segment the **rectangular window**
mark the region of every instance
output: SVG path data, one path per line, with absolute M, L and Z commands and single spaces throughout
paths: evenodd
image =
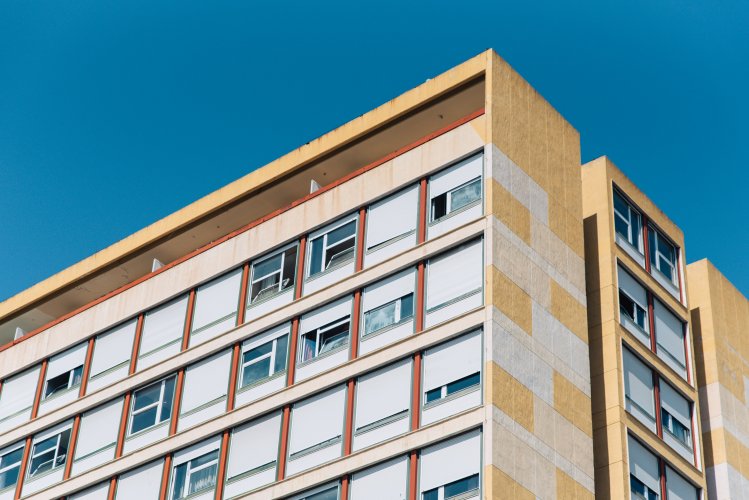
M 214 487 L 216 483 L 218 470 L 218 459 L 219 451 L 215 450 L 206 454 L 174 467 L 173 474 L 173 489 L 172 500 L 177 500 Z
M 441 194 L 433 198 L 431 202 L 431 221 L 434 222 L 442 218 L 481 200 L 481 177 L 472 180 L 447 192 Z
M 129 434 L 131 435 L 154 426 L 170 418 L 173 404 L 175 377 L 173 376 L 135 391 L 133 395 L 133 401 L 131 411 Z
M 192 320 L 190 346 L 203 342 L 234 327 L 236 323 L 239 304 L 239 297 L 242 274 L 242 269 L 236 269 L 209 282 L 197 288 L 195 296 L 195 302 Z
M 479 386 L 480 382 L 480 374 L 478 372 L 426 392 L 425 397 L 425 404 L 440 400 L 448 396 L 470 388 Z
M 276 469 L 281 431 L 282 413 L 278 411 L 232 429 L 229 450 L 226 486 L 223 498 L 232 498 L 266 484 L 273 482 L 276 478 Z
M 483 283 L 483 246 L 481 241 L 473 241 L 429 260 L 427 267 L 427 311 L 458 301 L 463 297 L 481 292 Z
M 121 418 L 124 401 L 124 397 L 119 397 L 84 413 L 80 421 L 80 428 L 74 451 L 72 474 L 76 475 L 106 462 L 114 458 L 116 443 L 118 438 L 119 422 Z
M 642 242 L 642 222 L 640 213 L 635 210 L 627 200 L 614 189 L 614 224 L 616 232 L 619 235 L 640 253 L 643 253 Z
M 87 392 L 91 392 L 127 377 L 132 354 L 134 338 L 137 322 L 132 320 L 97 336 L 95 340 Z
M 463 498 L 468 498 L 478 496 L 479 483 L 478 485 L 479 476 L 477 473 L 472 475 L 452 482 L 431 490 L 424 492 L 422 496 L 423 500 L 443 500 L 454 499 L 458 497 Z
M 692 449 L 692 404 L 678 392 L 668 384 L 661 380 L 660 385 L 661 412 L 663 431 L 663 440 L 690 462 L 694 462 L 694 455 Z
M 625 409 L 646 426 L 654 432 L 656 431 L 656 418 L 654 393 L 654 384 L 652 371 L 628 349 L 623 348 L 623 359 L 625 398 Z
M 188 296 L 185 295 L 177 299 L 147 312 L 144 318 L 137 366 L 139 370 L 155 364 L 179 352 L 181 348 L 181 343 L 185 327 Z
M 4 450 L 0 454 L 0 491 L 16 484 L 18 479 L 23 454 L 24 448 L 22 444 L 21 446 L 14 449 Z
M 350 500 L 404 500 L 408 498 L 407 489 L 409 466 L 409 460 L 407 456 L 404 455 L 386 462 L 377 464 L 361 471 L 354 473 L 351 481 Z
M 45 385 L 44 396 L 45 399 L 57 393 L 59 393 L 80 385 L 82 376 L 83 366 L 80 365 L 66 372 L 47 380 Z
M 42 395 L 43 404 L 40 408 L 40 413 L 45 413 L 76 398 L 78 394 L 71 390 L 78 387 L 81 383 L 83 368 L 88 347 L 88 343 L 81 343 L 51 358 L 48 363 Z M 50 399 L 54 396 L 60 396 L 67 391 L 71 391 L 61 400 L 56 397 L 54 404 Z
M 691 447 L 691 433 L 688 427 L 683 424 L 669 413 L 664 407 L 661 411 L 664 430 L 668 432 L 686 446 Z
M 420 477 L 419 486 L 422 500 L 433 500 L 478 498 L 480 493 L 481 435 L 480 431 L 474 431 L 431 446 L 422 450 L 420 464 Z
M 303 334 L 301 339 L 302 343 L 300 355 L 300 361 L 305 362 L 313 359 L 326 353 L 331 352 L 347 345 L 348 343 L 350 324 L 350 318 L 346 317 L 335 321 Z
M 665 467 L 666 475 L 666 497 L 670 500 L 698 500 L 700 497 L 699 490 L 683 477 L 669 466 Z
M 631 475 L 630 478 L 631 498 L 634 500 L 657 500 L 659 495 L 634 476 Z
M 367 251 L 373 251 L 396 241 L 410 234 L 415 234 L 417 223 L 419 187 L 415 185 L 388 197 L 371 205 L 368 209 L 366 224 L 366 245 Z
M 661 273 L 667 280 L 672 285 L 677 288 L 679 286 L 677 270 L 677 248 L 656 229 L 650 225 L 648 233 L 651 268 L 655 269 Z
M 64 465 L 66 461 L 70 437 L 71 429 L 68 428 L 52 436 L 34 442 L 32 447 L 29 468 L 28 477 L 33 477 L 56 468 Z
M 619 293 L 618 292 L 619 300 L 620 323 L 645 345 L 650 349 L 650 327 L 648 315 L 648 301 L 646 289 L 625 270 L 619 265 L 617 269 Z
M 413 294 L 411 293 L 365 313 L 364 319 L 365 325 L 365 335 L 371 334 L 411 318 L 413 317 Z
M 205 357 L 187 367 L 185 371 L 181 403 L 177 430 L 180 431 L 221 415 L 225 413 L 228 394 L 232 355 L 231 349 L 227 349 L 209 357 Z
M 139 500 L 159 498 L 159 492 L 163 470 L 164 460 L 163 458 L 124 473 L 119 476 L 116 487 L 116 500 Z
M 36 389 L 39 380 L 40 364 L 24 372 L 13 376 L 4 380 L 0 392 L 0 434 L 11 428 L 27 421 L 30 417 L 35 395 Z
M 636 325 L 643 331 L 647 331 L 648 327 L 647 320 L 647 312 L 644 306 L 637 302 L 624 291 L 620 288 L 619 292 L 620 314 Z
M 241 383 L 241 387 L 245 387 L 256 383 L 267 378 L 271 377 L 275 374 L 286 370 L 288 343 L 288 335 L 283 335 L 259 346 L 248 350 L 243 353 L 241 373 L 242 373 Z
M 628 448 L 630 479 L 631 500 L 657 500 L 660 496 L 655 492 L 660 492 L 660 471 L 658 458 L 636 440 L 628 435 Z
M 357 220 L 354 219 L 330 230 L 324 234 L 317 237 L 310 242 L 310 254 L 308 270 L 308 276 L 311 277 L 324 271 L 342 264 L 353 261 L 355 252 Z
M 654 313 L 655 329 L 657 348 L 657 355 L 685 379 L 687 372 L 686 362 L 685 329 L 684 323 L 674 314 L 658 300 L 654 300 Z
M 281 250 L 274 254 L 252 263 L 252 275 L 251 282 L 250 305 L 272 297 L 294 286 L 297 263 L 298 244 L 294 245 L 285 249 Z

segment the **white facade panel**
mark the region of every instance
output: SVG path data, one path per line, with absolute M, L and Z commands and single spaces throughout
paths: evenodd
M 196 345 L 227 331 L 235 326 L 239 304 L 239 297 L 242 273 L 242 269 L 240 268 L 226 274 L 202 286 L 197 289 L 191 330 L 190 345 Z
M 123 474 L 118 479 L 116 489 L 116 500 L 158 500 L 160 487 L 164 465 L 163 460 L 157 460 L 134 470 Z
M 87 385 L 87 392 L 90 393 L 123 379 L 128 375 L 130 361 L 132 356 L 133 345 L 137 322 L 133 320 L 97 336 L 95 340 L 91 364 L 89 381 Z
M 229 498 L 249 491 L 274 481 L 276 477 L 278 455 L 280 439 L 282 415 L 280 412 L 266 416 L 237 428 L 232 431 L 230 442 L 225 497 Z
M 419 465 L 420 469 L 420 480 L 419 485 L 421 493 L 475 474 L 480 474 L 481 466 L 481 431 L 473 431 L 426 448 L 422 451 Z
M 348 296 L 331 303 L 325 305 L 309 313 L 302 316 L 299 330 L 301 334 L 306 333 L 337 320 L 351 315 L 353 303 L 352 297 Z
M 295 377 L 295 382 L 301 381 L 316 375 L 330 370 L 346 362 L 349 358 L 349 348 L 336 351 L 330 354 L 326 354 L 322 356 L 318 357 L 311 361 L 297 366 Z
M 629 465 L 630 473 L 640 480 L 644 484 L 649 488 L 655 492 L 660 492 L 660 479 L 658 459 L 637 441 L 628 435 Z
M 654 389 L 652 371 L 632 353 L 626 347 L 623 351 L 623 362 L 625 397 L 625 408 L 630 413 L 643 423 L 643 424 L 654 432 L 656 431 L 656 417 L 655 410 Z
M 62 481 L 64 474 L 64 466 L 60 466 L 49 472 L 36 477 L 29 477 L 25 478 L 22 490 L 22 496 L 30 495 Z
M 46 380 L 49 380 L 84 364 L 88 345 L 87 343 L 81 343 L 68 350 L 65 351 L 51 358 L 48 364 L 46 375 Z
M 250 305 L 247 309 L 245 317 L 245 321 L 248 321 L 256 319 L 273 311 L 289 304 L 293 301 L 295 287 L 289 287 L 288 289 L 268 299 Z
M 342 449 L 342 439 L 345 409 L 346 387 L 342 386 L 329 390 L 293 405 L 291 417 L 291 426 L 289 442 L 289 457 L 287 468 L 288 474 L 293 474 L 340 456 Z
M 426 289 L 426 306 L 429 311 L 476 291 L 482 290 L 483 278 L 483 241 L 477 240 L 429 260 L 427 266 Z
M 412 381 L 412 363 L 410 357 L 374 372 L 361 376 L 357 381 L 356 390 L 353 449 L 357 450 L 385 440 L 408 431 L 409 427 L 409 416 Z
M 118 435 L 119 425 L 122 414 L 124 399 L 118 398 L 84 414 L 81 419 L 79 433 L 75 449 L 75 458 L 71 474 L 75 475 L 113 459 Z
M 699 498 L 697 489 L 693 485 L 668 466 L 666 468 L 666 482 L 667 496 L 668 500 L 698 500 Z
M 350 261 L 352 262 L 342 265 L 321 273 L 305 280 L 303 287 L 303 294 L 308 295 L 312 293 L 323 289 L 354 274 L 355 268 L 355 261 Z
M 365 249 L 367 253 L 374 252 L 391 244 L 399 239 L 416 232 L 417 225 L 419 190 L 418 184 L 405 189 L 371 205 L 368 210 L 366 222 L 366 245 Z
M 482 363 L 481 331 L 478 330 L 457 338 L 428 350 L 424 353 L 424 372 L 423 393 L 445 385 L 480 371 Z
M 29 370 L 13 376 L 3 381 L 3 385 L 0 388 L 0 433 L 4 432 L 29 420 L 30 418 L 36 390 L 39 379 L 40 366 L 37 365 Z
M 686 357 L 684 337 L 684 324 L 669 310 L 657 300 L 654 300 L 654 315 L 657 346 L 657 353 L 659 357 L 684 378 L 686 378 Z
M 146 313 L 141 336 L 137 366 L 139 370 L 155 364 L 179 352 L 181 348 L 181 343 L 185 325 L 188 296 L 186 295 Z
M 185 382 L 180 409 L 180 416 L 178 422 L 178 430 L 180 431 L 198 424 L 225 412 L 231 366 L 232 352 L 227 350 L 187 367 L 185 374 Z
M 435 221 L 432 212 L 432 202 L 435 198 L 471 181 L 482 177 L 483 167 L 483 155 L 477 155 L 463 161 L 430 177 L 428 185 L 428 217 L 427 238 L 431 239 L 457 228 L 483 215 L 483 205 L 480 201 L 471 203 L 464 208 L 439 219 Z
M 621 266 L 617 266 L 618 287 L 642 309 L 645 317 L 644 325 L 638 325 L 620 311 L 619 315 L 621 324 L 625 326 L 640 341 L 649 348 L 650 346 L 650 331 L 649 321 L 647 317 L 648 306 L 647 293 L 644 287 L 627 272 Z
M 74 494 L 69 497 L 68 496 L 69 500 L 107 500 L 110 486 L 109 482 L 105 482 L 95 486 Z
M 663 437 L 664 441 L 668 444 L 688 461 L 693 464 L 695 459 L 694 455 L 692 437 L 692 420 L 689 401 L 682 396 L 667 383 L 662 381 L 659 385 L 661 404 L 662 408 L 670 414 L 674 420 L 675 419 L 689 431 L 689 439 L 686 443 L 681 440 L 671 433 L 664 422 Z
M 426 313 L 425 318 L 425 328 L 429 328 L 449 320 L 483 305 L 483 295 L 480 290 L 475 293 L 464 298 Z
M 375 465 L 353 475 L 350 490 L 350 500 L 406 500 L 407 496 L 408 468 L 408 459 L 406 455 L 383 463 Z
M 123 454 L 126 454 L 149 445 L 155 442 L 168 437 L 170 421 L 169 419 L 152 427 L 132 435 L 126 436 L 125 439 L 123 449 Z

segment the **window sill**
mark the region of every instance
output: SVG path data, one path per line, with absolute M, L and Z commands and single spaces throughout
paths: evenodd
M 308 360 L 301 361 L 297 364 L 297 368 L 305 367 L 312 364 L 316 361 L 320 360 L 338 353 L 343 350 L 348 348 L 350 343 L 348 338 L 346 343 L 337 348 L 332 350 L 316 356 Z
M 247 391 L 265 384 L 282 376 L 286 374 L 287 370 L 286 369 L 275 372 L 271 375 L 255 381 L 249 384 L 238 387 L 237 393 L 239 393 Z
M 434 306 L 430 308 L 426 309 L 425 314 L 429 314 L 438 310 L 449 306 L 459 302 L 482 292 L 482 288 L 478 288 L 478 289 L 468 292 L 458 297 L 452 299 L 446 302 Z
M 135 433 L 129 434 L 125 437 L 125 441 L 131 440 L 146 434 L 159 428 L 164 427 L 169 425 L 171 419 L 167 419 L 167 420 L 143 429 L 136 431 Z
M 423 403 L 423 410 L 427 410 L 441 405 L 460 398 L 471 393 L 478 391 L 482 388 L 480 383 L 474 386 L 468 387 L 459 391 L 439 399 Z
M 392 238 L 383 242 L 379 243 L 374 246 L 366 248 L 365 253 L 368 255 L 376 252 L 391 245 L 408 237 L 416 234 L 416 230 L 412 230 Z
M 352 257 L 333 266 L 319 272 L 314 275 L 309 276 L 305 279 L 305 283 L 313 282 L 317 279 L 334 272 L 354 262 L 355 259 L 353 255 Z
M 401 326 L 410 322 L 414 322 L 414 317 L 410 315 L 410 317 L 403 319 L 400 321 L 366 334 L 362 335 L 361 340 L 364 341 L 374 338 L 389 331 L 397 328 Z
M 462 207 L 443 216 L 438 219 L 429 222 L 428 227 L 436 226 L 443 222 L 447 220 L 471 209 L 482 204 L 483 196 L 482 198 Z
M 201 327 L 190 332 L 190 336 L 191 338 L 198 335 L 215 326 L 227 320 L 233 318 L 237 317 L 236 311 L 223 317 L 217 319 Z
M 264 304 L 284 295 L 286 293 L 293 293 L 294 287 L 294 281 L 285 288 L 271 295 L 265 297 L 259 300 L 252 301 L 249 305 L 246 306 L 246 310 L 250 310 L 257 306 L 263 305 Z
M 226 484 L 231 484 L 241 480 L 258 474 L 267 470 L 275 468 L 277 461 L 274 461 L 267 463 L 244 472 L 227 479 Z

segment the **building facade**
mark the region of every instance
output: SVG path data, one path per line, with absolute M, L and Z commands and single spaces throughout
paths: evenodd
M 728 456 L 746 436 L 737 407 L 747 402 L 736 381 L 740 356 L 724 377 L 699 365 L 712 354 L 738 348 L 735 342 L 700 351 L 748 320 L 736 312 L 736 324 L 718 323 L 704 311 L 747 309 L 729 292 L 697 271 L 685 273 L 683 233 L 605 157 L 581 167 L 579 133 L 494 52 L 488 50 L 0 304 L 0 500 L 65 498 L 79 500 L 275 499 L 310 500 L 438 500 L 478 498 L 585 498 L 705 499 L 747 465 Z M 727 408 L 738 417 L 722 420 L 710 411 Z
M 708 496 L 714 499 L 745 499 L 749 497 L 749 301 L 706 259 L 687 265 L 687 276 L 690 284 L 689 293 L 690 308 L 697 358 L 697 385 L 699 390 Z

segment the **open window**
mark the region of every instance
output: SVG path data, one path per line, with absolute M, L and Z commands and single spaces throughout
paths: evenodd
M 656 228 L 650 225 L 648 231 L 650 264 L 653 277 L 680 301 L 678 267 L 678 248 Z
M 644 267 L 644 258 L 642 228 L 642 218 L 640 214 L 615 188 L 613 192 L 614 220 L 614 226 L 616 234 L 616 240 L 620 247 L 621 247 L 640 264 Z
M 661 379 L 661 383 L 659 384 L 661 404 L 661 419 L 663 430 L 663 439 L 667 443 L 688 461 L 694 464 L 694 458 L 692 428 L 692 404 L 678 392 Z
M 282 413 L 278 412 L 259 418 L 232 430 L 230 442 L 225 491 L 225 498 L 232 498 L 264 485 L 272 483 L 276 478 L 278 452 L 281 430 Z
M 656 422 L 655 399 L 653 373 L 650 368 L 641 361 L 627 348 L 623 348 L 623 363 L 625 398 L 625 409 L 653 432 L 656 432 Z
M 175 454 L 171 474 L 171 489 L 170 500 L 176 500 L 191 497 L 209 498 L 208 493 L 212 499 L 218 475 L 218 468 L 220 445 L 220 438 L 213 438 Z
M 28 370 L 5 379 L 0 389 L 0 433 L 22 424 L 30 419 L 33 404 L 37 385 L 39 380 L 39 376 L 40 366 L 38 365 Z
M 293 289 L 297 264 L 298 244 L 294 244 L 260 260 L 253 262 L 249 301 L 251 305 L 271 298 L 286 290 Z
M 97 336 L 95 340 L 87 390 L 88 394 L 127 377 L 132 354 L 134 338 L 137 320 L 131 320 Z
M 617 269 L 618 274 L 620 323 L 638 339 L 650 349 L 650 325 L 648 315 L 648 306 L 647 293 L 644 287 L 619 265 Z
M 12 489 L 17 483 L 23 458 L 24 446 L 24 442 L 19 442 L 0 450 L 0 495 L 2 495 L 3 491 Z
M 219 416 L 225 413 L 228 394 L 229 379 L 231 368 L 232 353 L 230 349 L 202 359 L 187 367 L 178 422 L 178 432 Z
M 420 469 L 420 482 L 421 500 L 465 499 L 480 497 L 481 447 L 481 431 L 473 431 L 426 448 L 421 452 Z
M 115 450 L 119 428 L 118 424 L 121 418 L 124 401 L 124 397 L 119 397 L 87 412 L 81 417 L 79 432 L 76 444 L 72 470 L 72 474 L 76 475 L 91 469 L 115 458 Z
M 310 235 L 307 250 L 307 280 L 304 287 L 305 294 L 320 289 L 353 273 L 356 250 L 358 215 L 355 214 L 315 232 Z
M 630 476 L 631 500 L 657 500 L 660 496 L 660 480 L 659 463 L 658 458 L 636 440 L 628 435 L 628 452 Z
M 234 327 L 236 323 L 239 304 L 239 297 L 242 273 L 242 269 L 236 269 L 208 283 L 197 288 L 190 336 L 190 345 L 196 345 L 216 336 Z
M 300 380 L 329 369 L 342 363 L 348 359 L 351 319 L 351 314 L 353 303 L 351 297 L 347 297 L 326 305 L 301 317 L 300 325 L 299 350 L 297 377 Z
M 405 500 L 407 496 L 408 464 L 408 456 L 403 456 L 375 465 L 361 471 L 354 473 L 351 481 L 350 500 Z
M 364 265 L 369 266 L 382 261 L 416 245 L 416 236 L 418 209 L 419 191 L 418 185 L 413 185 L 369 206 L 366 221 L 366 249 L 364 257 Z
M 44 414 L 70 403 L 78 398 L 79 390 L 82 380 L 83 368 L 89 343 L 81 343 L 51 358 L 48 364 L 42 394 L 42 399 L 39 410 L 39 415 Z
M 428 237 L 432 238 L 456 228 L 481 216 L 483 212 L 482 202 L 483 194 L 483 154 L 479 154 L 458 163 L 430 177 L 428 182 L 429 196 Z
M 243 341 L 238 380 L 238 390 L 236 396 L 236 406 L 240 406 L 285 387 L 285 376 L 287 372 L 289 339 L 291 327 L 289 323 L 286 323 Z
M 128 434 L 133 435 L 144 431 L 169 420 L 172 412 L 176 377 L 172 376 L 134 391 L 132 399 L 128 429 Z
M 72 422 L 70 421 L 41 432 L 34 436 L 29 456 L 26 477 L 23 487 L 22 496 L 32 494 L 58 482 L 62 481 L 65 465 L 67 461 L 71 434 Z
M 185 295 L 150 311 L 145 314 L 137 364 L 137 368 L 140 370 L 158 363 L 180 352 L 182 339 L 185 327 L 188 296 Z
M 342 438 L 344 422 L 346 391 L 346 386 L 339 386 L 308 398 L 293 405 L 291 417 L 291 426 L 289 442 L 289 459 L 287 465 L 287 474 L 291 475 L 324 463 L 340 456 L 342 451 Z

